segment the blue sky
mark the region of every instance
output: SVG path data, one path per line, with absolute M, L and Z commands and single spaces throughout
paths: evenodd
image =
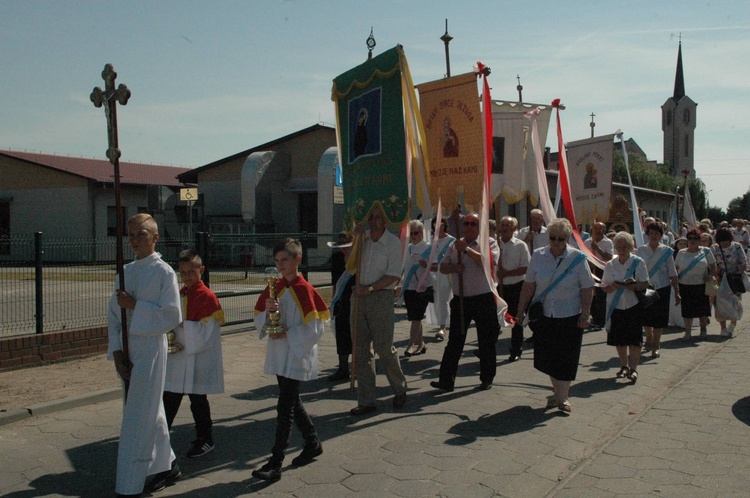
M 118 110 L 122 160 L 197 167 L 312 125 L 335 121 L 330 94 L 332 78 L 367 59 L 365 41 L 373 27 L 377 54 L 400 43 L 404 46 L 415 84 L 440 78 L 445 74 L 444 44 L 439 39 L 449 21 L 451 66 L 453 75 L 470 71 L 478 59 L 493 68 L 489 79 L 495 99 L 517 100 L 516 75 L 521 75 L 524 101 L 545 104 L 558 97 L 568 106 L 561 118 L 566 141 L 590 137 L 590 113 L 596 113 L 596 135 L 622 130 L 657 161 L 663 160 L 660 107 L 673 91 L 679 32 L 682 33 L 686 92 L 698 105 L 695 146 L 697 175 L 706 183 L 711 203 L 725 208 L 730 199 L 744 194 L 750 185 L 750 167 L 746 145 L 750 128 L 744 114 L 750 101 L 750 4 L 746 1 L 633 1 L 625 2 L 467 1 L 189 1 L 56 1 L 0 0 L 0 148 L 103 158 L 107 145 L 104 113 L 88 101 L 93 86 L 103 86 L 101 72 L 105 63 L 113 63 L 121 82 L 134 92 L 128 105 Z M 553 132 L 546 143 L 556 150 Z

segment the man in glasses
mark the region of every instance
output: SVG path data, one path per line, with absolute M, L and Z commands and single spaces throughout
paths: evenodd
M 465 216 L 463 223 L 464 237 L 455 241 L 441 264 L 440 271 L 445 274 L 455 274 L 452 279 L 453 292 L 454 296 L 450 303 L 450 322 L 448 343 L 444 351 L 440 368 L 439 380 L 431 382 L 432 387 L 445 391 L 453 391 L 459 361 L 465 344 L 467 331 L 471 320 L 475 322 L 479 346 L 480 374 L 480 390 L 490 390 L 496 373 L 496 353 L 495 346 L 499 333 L 499 324 L 497 314 L 497 305 L 490 286 L 495 284 L 487 281 L 482 264 L 482 252 L 490 251 L 494 269 L 497 265 L 499 250 L 495 239 L 489 239 L 489 247 L 480 247 L 478 242 L 479 230 L 479 217 L 475 212 Z M 462 295 L 460 294 L 458 274 L 462 275 Z

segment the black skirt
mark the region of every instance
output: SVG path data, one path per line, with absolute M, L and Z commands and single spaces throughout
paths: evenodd
M 561 318 L 550 318 L 545 316 L 534 329 L 534 368 L 557 380 L 566 381 L 575 380 L 579 362 L 582 342 L 583 330 L 577 327 L 580 314 L 571 317 Z
M 640 346 L 642 343 L 643 332 L 642 331 L 642 310 L 640 304 L 639 304 L 625 310 L 615 309 L 610 319 L 610 330 L 607 334 L 607 345 L 614 346 Z
M 643 326 L 660 329 L 668 327 L 670 306 L 671 290 L 671 285 L 666 286 L 656 290 L 660 296 L 658 301 L 647 308 L 643 315 Z
M 684 318 L 692 318 L 709 317 L 711 313 L 709 297 L 705 295 L 705 284 L 691 285 L 679 284 L 681 299 L 681 316 Z

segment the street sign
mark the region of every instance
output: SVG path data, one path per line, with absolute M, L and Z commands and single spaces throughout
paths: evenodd
M 183 201 L 194 202 L 198 200 L 198 188 L 180 188 L 180 200 Z

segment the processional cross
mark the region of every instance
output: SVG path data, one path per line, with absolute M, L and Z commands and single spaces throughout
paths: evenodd
M 119 278 L 119 288 L 125 290 L 123 246 L 122 241 L 124 230 L 124 220 L 121 199 L 119 158 L 122 153 L 118 147 L 118 138 L 116 108 L 117 101 L 122 105 L 126 105 L 131 95 L 131 91 L 122 83 L 115 89 L 115 81 L 117 74 L 111 64 L 106 64 L 102 73 L 102 77 L 106 83 L 104 92 L 100 87 L 95 87 L 90 95 L 90 99 L 97 109 L 104 106 L 108 133 L 108 148 L 105 154 L 114 167 L 114 185 L 116 216 L 116 231 L 117 235 L 116 252 L 116 268 Z M 122 343 L 122 350 L 125 362 L 129 367 L 127 320 L 126 310 L 121 307 Z M 126 380 L 126 395 L 128 385 Z

